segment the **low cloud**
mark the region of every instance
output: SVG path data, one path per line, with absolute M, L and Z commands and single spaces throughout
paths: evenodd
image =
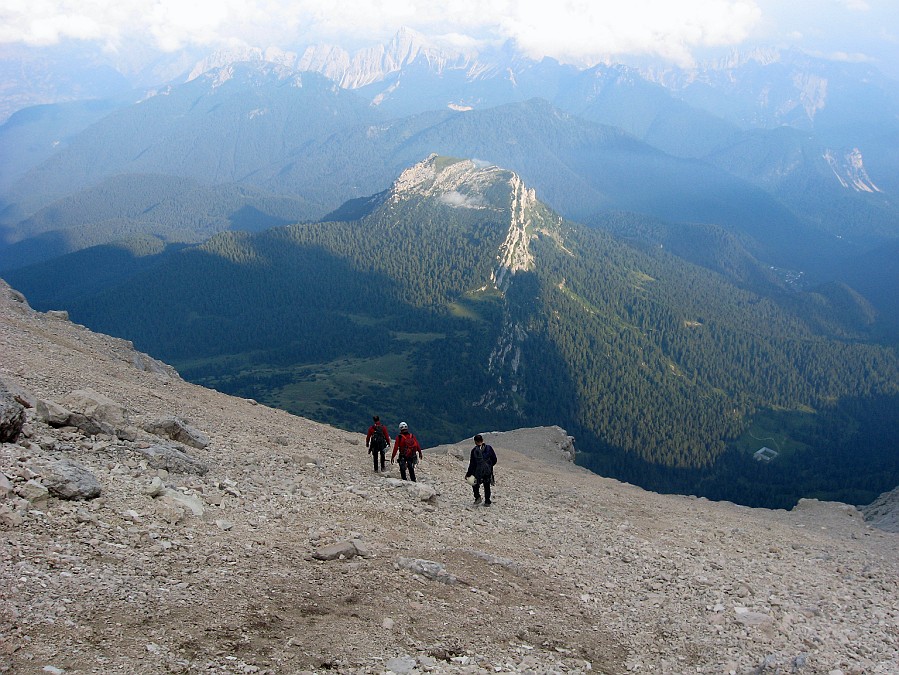
M 432 0 L 390 1 L 348 0 L 338 3 L 322 3 L 317 0 L 139 0 L 51 1 L 7 0 L 0 9 L 0 43 L 22 42 L 33 45 L 51 45 L 67 39 L 100 41 L 110 47 L 119 47 L 129 40 L 149 41 L 167 52 L 194 45 L 229 44 L 288 47 L 324 41 L 360 44 L 386 40 L 404 24 L 462 49 L 512 40 L 533 57 L 551 56 L 564 61 L 587 62 L 620 53 L 657 54 L 680 60 L 688 59 L 691 47 L 735 43 L 743 40 L 760 16 L 755 0 L 631 0 L 624 2 L 573 0 L 560 5 L 545 2 L 504 0 L 436 2 Z
M 457 191 L 450 191 L 440 195 L 440 201 L 449 206 L 456 208 L 471 208 L 475 209 L 486 208 L 487 204 L 483 197 L 479 195 L 465 195 Z
M 109 49 L 124 49 L 133 42 L 172 52 L 186 47 L 235 46 L 274 47 L 291 50 L 318 43 L 335 43 L 351 50 L 389 40 L 402 25 L 415 29 L 445 46 L 468 50 L 511 41 L 533 58 L 548 56 L 581 66 L 628 56 L 662 57 L 683 65 L 689 65 L 698 49 L 737 46 L 750 40 L 765 39 L 775 42 L 804 41 L 793 45 L 823 52 L 866 53 L 877 47 L 860 49 L 858 37 L 865 36 L 870 43 L 890 44 L 895 54 L 895 43 L 883 36 L 884 27 L 897 25 L 895 0 L 837 0 L 822 5 L 820 0 L 625 0 L 566 0 L 558 4 L 537 0 L 347 0 L 331 3 L 312 0 L 57 0 L 4 0 L 0 5 L 0 42 L 45 46 L 72 39 L 99 42 Z

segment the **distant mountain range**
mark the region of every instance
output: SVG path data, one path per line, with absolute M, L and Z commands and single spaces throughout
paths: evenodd
M 96 78 L 91 98 L 19 109 L 0 128 L 0 272 L 41 308 L 65 308 L 93 328 L 127 337 L 197 380 L 338 424 L 351 425 L 364 407 L 414 412 L 431 436 L 447 439 L 456 414 L 476 426 L 560 424 L 586 438 L 596 467 L 655 486 L 771 503 L 794 489 L 744 459 L 754 434 L 784 430 L 797 485 L 818 485 L 809 468 L 825 447 L 854 453 L 852 468 L 828 454 L 835 475 L 858 474 L 852 490 L 873 491 L 869 468 L 896 454 L 896 441 L 885 441 L 895 399 L 895 352 L 899 339 L 899 101 L 895 85 L 864 65 L 838 64 L 788 52 L 757 52 L 688 71 L 609 64 L 586 69 L 524 58 L 507 47 L 480 54 L 442 51 L 408 30 L 386 45 L 352 54 L 335 47 L 245 50 L 156 65 L 126 80 Z M 513 276 L 499 264 L 515 213 L 527 213 L 525 263 Z M 458 187 L 418 196 L 399 189 L 421 171 L 439 182 L 459 172 Z M 529 206 L 522 211 L 509 206 L 514 184 Z M 70 59 L 72 73 L 103 61 Z M 865 431 L 837 434 L 840 423 Z

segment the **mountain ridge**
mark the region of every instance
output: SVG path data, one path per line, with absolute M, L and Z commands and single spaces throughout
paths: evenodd
M 348 201 L 384 190 L 399 172 L 433 151 L 446 156 L 474 157 L 515 170 L 559 213 L 579 221 L 591 220 L 604 210 L 631 211 L 676 221 L 710 223 L 748 230 L 767 250 L 760 257 L 777 267 L 799 269 L 825 277 L 858 251 L 896 236 L 891 159 L 881 141 L 896 129 L 890 118 L 847 123 L 833 134 L 797 129 L 747 128 L 678 99 L 631 67 L 605 66 L 582 72 L 555 93 L 521 84 L 517 94 L 495 97 L 482 105 L 443 107 L 442 112 L 388 112 L 370 104 L 362 89 L 347 90 L 320 74 L 261 60 L 253 62 L 229 62 L 184 84 L 165 86 L 135 106 L 113 105 L 114 111 L 75 135 L 76 120 L 89 119 L 73 108 L 56 124 L 69 135 L 51 156 L 23 148 L 23 139 L 53 132 L 53 123 L 23 115 L 0 134 L 1 175 L 19 182 L 4 194 L 3 226 L 14 231 L 38 208 L 120 174 L 168 174 L 208 183 L 242 184 L 289 197 L 302 196 L 318 218 Z M 406 84 L 424 99 L 446 93 L 453 87 L 439 78 L 430 84 L 416 78 Z M 848 88 L 828 89 L 842 110 L 854 100 Z M 535 77 L 552 79 L 555 66 L 543 63 Z M 866 108 L 891 110 L 888 99 L 872 105 Z

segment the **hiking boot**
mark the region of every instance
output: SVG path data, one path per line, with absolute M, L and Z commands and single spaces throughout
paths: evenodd
M 480 504 L 482 500 L 480 496 L 479 496 L 474 499 L 474 503 L 475 505 Z
M 492 502 L 488 500 L 483 504 L 486 506 L 491 506 L 492 504 Z

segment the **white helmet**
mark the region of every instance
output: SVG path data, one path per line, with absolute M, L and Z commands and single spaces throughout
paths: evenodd
M 399 425 L 399 430 L 402 431 L 404 430 L 408 430 L 408 424 L 405 422 L 401 422 Z

